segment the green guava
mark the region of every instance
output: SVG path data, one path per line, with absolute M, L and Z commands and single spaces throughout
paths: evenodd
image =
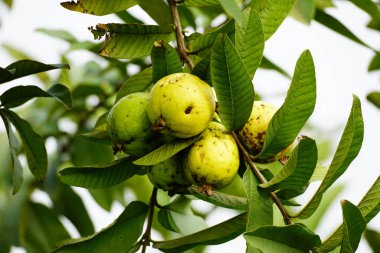
M 186 138 L 194 136 L 200 133 L 207 128 L 213 117 L 215 109 L 215 97 L 211 87 L 205 82 L 200 79 L 196 76 L 188 73 L 176 73 L 167 76 L 159 80 L 153 87 L 150 93 L 147 110 L 148 116 L 152 124 L 152 129 L 164 133 L 181 138 Z
M 255 101 L 253 107 L 251 114 L 248 120 L 243 127 L 243 128 L 238 131 L 238 135 L 249 150 L 251 154 L 255 156 L 259 154 L 263 147 L 266 135 L 267 130 L 270 122 L 272 118 L 278 109 L 278 108 L 269 103 L 260 101 Z M 258 162 L 265 163 L 272 162 L 281 158 L 287 155 L 291 149 L 292 144 L 288 147 L 280 152 L 275 156 L 264 160 L 258 160 Z
M 151 129 L 151 124 L 147 115 L 146 110 L 148 99 L 148 93 L 139 92 L 128 95 L 119 100 L 111 109 L 107 118 L 107 130 L 114 144 L 115 153 L 122 151 L 129 155 L 140 156 L 148 153 L 159 145 L 156 134 Z
M 217 122 L 211 122 L 206 130 L 202 132 L 200 139 L 195 142 L 190 148 L 185 159 L 184 164 L 185 172 L 189 180 L 194 184 L 199 186 L 199 190 L 211 196 L 213 190 L 216 189 L 222 188 L 230 184 L 237 174 L 239 166 L 239 153 L 237 145 L 231 134 L 229 134 L 223 125 Z
M 168 191 L 169 195 L 172 195 L 176 193 L 183 193 L 190 185 L 191 187 L 191 182 L 187 178 L 184 172 L 181 161 L 182 159 L 178 156 L 174 156 L 158 164 L 151 166 L 147 174 L 149 179 L 152 183 L 152 184 L 158 188 Z

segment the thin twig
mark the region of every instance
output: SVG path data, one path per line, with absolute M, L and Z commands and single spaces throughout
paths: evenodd
M 176 6 L 176 1 L 174 0 L 168 0 L 168 3 L 170 10 L 172 18 L 172 22 L 175 28 L 176 39 L 177 43 L 177 50 L 181 58 L 186 62 L 190 69 L 191 70 L 195 67 L 191 59 L 187 53 L 187 51 L 183 35 L 182 28 L 179 15 L 178 10 Z
M 243 145 L 238 137 L 235 132 L 231 132 L 239 148 L 242 153 L 245 160 L 248 164 L 251 170 L 255 175 L 261 183 L 267 183 L 267 179 L 262 175 L 260 171 L 253 162 L 249 154 L 246 149 Z M 288 214 L 286 209 L 279 198 L 274 192 L 270 192 L 270 195 L 274 202 L 277 206 L 281 213 L 283 217 L 285 224 L 289 225 L 293 223 L 289 215 Z
M 149 206 L 148 221 L 146 229 L 141 240 L 142 248 L 141 252 L 144 253 L 146 252 L 146 249 L 149 245 L 151 241 L 151 231 L 153 222 L 154 210 L 157 200 L 157 193 L 158 189 L 155 187 L 154 186 L 151 196 Z

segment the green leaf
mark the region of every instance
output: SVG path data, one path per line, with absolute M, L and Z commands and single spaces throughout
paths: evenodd
M 12 182 L 13 186 L 13 194 L 16 194 L 20 189 L 23 182 L 23 168 L 18 158 L 17 153 L 19 149 L 20 148 L 19 143 L 13 131 L 9 121 L 6 117 L 2 115 L 2 111 L 0 109 L 0 115 L 4 123 L 7 132 L 9 143 L 12 160 L 13 174 Z
M 172 202 L 168 205 L 162 207 L 158 213 L 158 219 L 161 225 L 165 228 L 172 231 L 186 235 L 208 228 L 206 222 L 200 217 L 194 215 L 192 211 L 190 206 L 191 200 L 183 196 L 179 196 Z
M 219 0 L 185 0 L 184 3 L 186 6 L 195 7 L 213 6 L 218 5 L 220 4 Z
M 297 20 L 301 22 L 309 25 L 314 16 L 315 10 L 315 0 L 296 0 L 296 2 L 292 10 L 291 11 L 290 15 Z
M 7 109 L 3 109 L 2 113 L 15 127 L 21 138 L 25 148 L 26 152 L 26 156 L 30 170 L 37 180 L 42 181 L 44 180 L 47 170 L 47 155 L 44 143 L 44 139 L 33 130 L 28 122 L 21 118 L 15 113 Z
M 274 33 L 285 19 L 288 15 L 292 8 L 296 0 L 259 0 L 255 1 L 252 1 L 248 6 L 257 11 L 261 19 L 263 25 L 264 37 L 267 41 Z
M 137 165 L 154 165 L 166 160 L 189 146 L 197 140 L 199 136 L 195 136 L 195 137 L 184 139 L 180 139 L 178 138 L 171 141 L 165 144 L 148 154 L 134 161 L 133 163 Z
M 380 108 L 380 92 L 372 92 L 367 95 L 367 100 L 368 100 L 372 103 L 377 107 Z
M 364 218 L 366 223 L 368 223 L 379 213 L 380 209 L 380 176 L 379 176 L 369 190 L 362 199 L 358 205 L 359 210 Z M 340 245 L 343 235 L 343 227 L 341 226 L 326 240 L 325 240 L 321 246 L 317 248 L 317 252 L 329 252 L 333 250 Z
M 258 187 L 259 183 L 258 179 L 255 176 L 252 171 L 248 168 L 245 172 L 243 177 L 244 183 L 244 187 L 246 192 L 248 203 L 248 218 L 246 226 L 246 230 L 249 231 L 257 228 L 262 226 L 273 225 L 273 201 L 269 195 L 259 191 Z
M 299 143 L 293 151 L 289 159 L 279 172 L 268 182 L 259 186 L 270 189 L 270 191 L 280 190 L 287 190 L 289 195 L 289 190 L 296 191 L 298 194 L 298 190 L 308 185 L 310 179 L 317 165 L 318 154 L 317 150 L 317 146 L 314 140 L 305 136 Z M 296 194 L 291 197 L 297 196 Z
M 50 253 L 53 249 L 56 244 L 61 241 L 70 238 L 70 236 L 61 223 L 59 219 L 57 214 L 52 210 L 42 204 L 34 203 L 29 202 L 24 206 L 19 223 L 20 225 L 20 238 L 22 246 L 29 252 Z
M 69 185 L 95 189 L 104 188 L 110 187 L 118 184 L 126 180 L 136 174 L 141 167 L 137 166 L 132 163 L 133 158 L 129 157 L 121 159 L 114 161 L 113 163 L 99 166 L 73 167 L 65 168 L 59 171 L 60 180 L 64 183 Z
M 155 83 L 163 77 L 174 73 L 178 73 L 182 72 L 182 64 L 180 59 L 176 50 L 167 43 L 161 40 L 154 42 L 154 46 L 152 47 L 151 56 L 153 75 L 152 81 Z
M 69 69 L 69 65 L 65 64 L 44 64 L 36 61 L 28 60 L 21 60 L 16 62 L 15 62 L 4 68 L 0 68 L 0 84 L 3 83 L 14 80 L 15 79 L 34 74 L 51 70 L 56 69 L 60 69 L 64 68 Z
M 107 131 L 99 130 L 95 130 L 90 132 L 88 132 L 80 135 L 83 137 L 87 139 L 88 140 L 99 143 L 100 144 L 108 145 L 112 145 L 113 143 Z
M 318 235 L 315 234 L 311 231 L 301 224 L 293 224 L 284 227 L 270 226 L 260 227 L 252 231 L 248 232 L 244 234 L 244 238 L 246 239 L 248 244 L 264 252 L 289 253 L 303 253 L 308 251 L 321 244 L 321 241 Z
M 319 23 L 323 25 L 341 35 L 363 46 L 370 48 L 367 44 L 360 39 L 338 20 L 332 16 L 321 10 L 317 9 L 315 15 L 314 19 Z
M 244 232 L 245 228 L 246 216 L 246 212 L 230 219 L 206 229 L 193 234 L 188 235 L 180 238 L 166 241 L 158 241 L 154 242 L 153 247 L 158 249 L 164 252 L 183 252 L 194 247 L 202 245 L 215 245 L 223 243 L 231 240 L 235 238 Z
M 228 131 L 232 131 L 243 126 L 249 117 L 253 106 L 254 94 L 253 86 L 249 76 L 238 53 L 227 35 L 223 34 L 218 36 L 212 49 L 211 56 L 211 76 L 212 82 L 219 104 L 219 115 L 224 125 Z
M 236 49 L 239 54 L 244 65 L 248 73 L 250 78 L 252 79 L 260 63 L 263 56 L 264 46 L 264 36 L 262 24 L 260 18 L 255 10 L 251 10 L 251 8 L 248 8 L 242 12 L 243 17 L 242 20 L 241 25 L 236 24 L 235 33 L 235 43 Z
M 197 198 L 202 200 L 213 204 L 218 206 L 231 209 L 242 210 L 246 211 L 247 209 L 247 199 L 245 198 L 233 195 L 215 191 L 212 192 L 214 193 L 210 196 L 204 193 L 199 192 L 195 186 L 192 186 L 192 187 L 188 189 L 191 194 Z
M 333 0 L 314 0 L 315 7 L 319 8 L 320 9 L 324 9 L 330 7 L 335 7 L 334 2 L 333 4 Z
M 107 34 L 105 42 L 100 50 L 99 55 L 114 58 L 118 58 L 131 59 L 138 58 L 149 55 L 154 42 L 158 40 L 171 41 L 174 29 L 173 26 L 168 25 L 164 26 L 134 24 L 114 24 L 100 24 L 95 27 L 97 28 L 92 29 L 92 33 L 97 37 Z
M 325 177 L 317 191 L 307 205 L 298 213 L 294 216 L 304 219 L 310 217 L 315 211 L 318 207 L 323 195 L 327 190 L 346 170 L 350 164 L 358 154 L 362 145 L 364 128 L 363 130 L 363 120 L 361 110 L 361 106 L 360 101 L 358 97 L 354 96 L 350 115 L 343 133 L 338 146 L 337 150 L 334 156 L 328 171 Z
M 361 236 L 365 229 L 366 223 L 358 207 L 354 205 L 350 202 L 346 200 L 341 201 L 343 213 L 343 235 L 341 247 L 341 253 L 354 253 L 358 247 L 361 237 Z
M 285 77 L 290 79 L 291 78 L 289 74 L 283 69 L 270 60 L 266 57 L 264 56 L 262 59 L 262 60 L 259 67 L 263 69 L 273 70 L 276 71 L 281 74 Z
M 100 16 L 109 14 L 121 11 L 129 8 L 135 5 L 140 1 L 136 0 L 110 0 L 106 1 L 100 0 L 81 0 L 77 1 L 63 2 L 60 4 L 65 8 L 69 10 L 88 14 Z
M 210 52 L 196 64 L 191 72 L 193 74 L 197 76 L 201 79 L 205 81 L 210 84 L 212 83 L 210 69 L 211 54 Z
M 274 156 L 279 152 L 291 144 L 299 133 L 312 113 L 314 109 L 316 101 L 316 81 L 314 64 L 311 52 L 307 50 L 302 53 L 297 62 L 291 84 L 288 90 L 287 96 L 283 104 L 273 117 L 269 125 L 262 151 L 256 156 L 264 160 Z
M 147 13 L 148 13 L 151 18 L 155 21 L 156 21 L 158 25 L 163 26 L 167 26 L 167 25 L 172 23 L 171 16 L 171 14 L 168 6 L 164 0 L 145 0 L 141 1 L 141 0 L 139 2 L 140 7 Z
M 141 202 L 135 201 L 130 204 L 127 207 L 123 212 L 112 224 L 91 236 L 67 241 L 60 245 L 60 247 L 55 250 L 54 253 L 80 253 L 87 252 L 98 253 L 109 252 L 111 248 L 113 253 L 124 253 L 132 247 L 141 235 L 149 207 Z
M 377 51 L 375 55 L 372 59 L 368 67 L 368 71 L 370 72 L 371 71 L 379 70 L 380 68 L 380 53 L 378 52 Z
M 223 8 L 226 13 L 231 17 L 234 18 L 235 22 L 240 25 L 242 24 L 242 20 L 243 18 L 242 13 L 238 4 L 236 1 L 237 0 L 218 0 L 220 4 Z
M 35 30 L 38 32 L 40 32 L 49 36 L 60 39 L 66 41 L 70 43 L 75 43 L 79 42 L 72 34 L 65 30 L 47 29 L 43 28 L 39 28 Z
M 126 82 L 122 85 L 117 94 L 116 98 L 116 102 L 122 98 L 123 97 L 136 92 L 141 92 L 146 90 L 152 82 L 152 68 L 146 68 L 140 72 L 128 78 Z
M 369 24 L 368 23 L 368 27 L 380 31 L 380 14 L 378 5 L 376 5 L 376 3 L 371 0 L 348 0 L 351 2 L 356 6 L 366 12 L 371 18 L 371 20 Z
M 7 108 L 11 108 L 19 106 L 23 104 L 31 99 L 38 97 L 52 97 L 54 98 L 63 104 L 68 108 L 71 108 L 72 104 L 72 100 L 70 91 L 67 87 L 61 84 L 55 84 L 46 91 L 45 91 L 38 87 L 33 85 L 27 86 L 16 86 L 6 91 L 2 94 L 0 96 L 1 105 Z
M 374 230 L 370 229 L 366 229 L 365 232 L 365 237 L 369 245 L 373 251 L 373 253 L 379 253 L 380 247 L 380 233 Z

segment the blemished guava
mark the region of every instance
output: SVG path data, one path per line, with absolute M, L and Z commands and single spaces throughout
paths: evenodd
M 243 127 L 243 128 L 238 131 L 238 134 L 241 138 L 243 142 L 247 147 L 252 155 L 256 156 L 260 153 L 263 147 L 266 135 L 267 130 L 270 122 L 272 118 L 278 109 L 278 108 L 269 103 L 261 101 L 255 101 L 252 110 L 251 114 L 248 120 Z M 258 160 L 258 162 L 263 163 L 267 163 L 272 162 L 281 158 L 287 155 L 290 151 L 292 144 L 288 147 L 280 152 L 275 156 L 264 160 Z
M 232 135 L 228 133 L 224 126 L 217 122 L 211 122 L 206 130 L 203 131 L 200 137 L 190 148 L 184 161 L 184 166 L 185 172 L 190 181 L 195 185 L 198 185 L 199 190 L 211 196 L 213 190 L 225 187 L 225 186 L 229 185 L 237 174 L 239 166 L 239 153 L 237 145 Z
M 122 151 L 129 155 L 140 156 L 150 152 L 159 145 L 156 135 L 151 129 L 151 124 L 147 115 L 146 110 L 148 99 L 148 93 L 138 92 L 126 96 L 119 100 L 111 109 L 107 118 L 107 130 L 114 144 L 115 153 L 118 151 Z
M 205 129 L 211 121 L 213 117 L 215 109 L 215 97 L 212 88 L 205 82 L 200 79 L 196 76 L 188 73 L 175 73 L 162 78 L 154 85 L 150 92 L 147 110 L 148 116 L 152 124 L 152 129 L 167 134 L 180 138 L 186 138 L 194 136 L 201 133 Z
M 152 183 L 152 184 L 158 188 L 168 191 L 169 195 L 172 195 L 176 193 L 181 193 L 185 192 L 188 187 L 191 186 L 191 183 L 186 176 L 184 172 L 182 162 L 181 163 L 182 158 L 176 155 L 158 164 L 151 166 L 147 174 L 149 179 Z

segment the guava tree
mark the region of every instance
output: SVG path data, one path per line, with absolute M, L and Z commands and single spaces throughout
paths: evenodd
M 306 49 L 294 64 L 294 72 L 290 75 L 263 55 L 265 44 L 289 15 L 304 23 L 317 22 L 374 52 L 374 58 L 369 64 L 369 71 L 380 69 L 379 53 L 364 42 L 338 20 L 327 13 L 326 9 L 335 5 L 329 0 L 273 0 L 243 1 L 219 0 L 122 0 L 116 1 L 80 0 L 60 3 L 66 9 L 92 15 L 116 14 L 124 22 L 95 25 L 89 28 L 94 36 L 94 41 L 79 41 L 67 31 L 40 29 L 42 33 L 65 41 L 71 46 L 62 56 L 62 64 L 46 64 L 28 59 L 26 54 L 8 45 L 6 49 L 18 60 L 0 69 L 0 84 L 29 75 L 36 75 L 45 86 L 17 85 L 0 94 L 0 115 L 7 133 L 0 136 L 4 145 L 0 145 L 0 213 L 0 252 L 9 252 L 12 245 L 25 248 L 27 252 L 143 252 L 155 250 L 162 252 L 203 252 L 207 245 L 221 244 L 241 236 L 246 240 L 246 252 L 356 252 L 366 225 L 380 212 L 380 178 L 374 179 L 372 186 L 357 205 L 341 199 L 343 221 L 324 242 L 315 231 L 320 218 L 332 199 L 331 190 L 338 178 L 346 171 L 361 149 L 364 130 L 360 99 L 353 94 L 351 110 L 339 142 L 326 167 L 320 165 L 316 137 L 303 135 L 303 130 L 314 110 L 317 84 L 312 52 Z M 258 68 L 271 69 L 289 77 L 290 85 L 280 108 L 271 109 L 256 93 L 252 81 Z M 115 200 L 126 207 L 113 223 L 97 232 L 82 199 L 72 186 L 85 188 L 102 208 L 109 211 Z M 235 215 L 210 227 L 205 223 L 208 213 L 195 209 L 194 200 L 208 202 L 215 208 L 231 209 Z M 367 29 L 380 30 L 379 2 L 369 0 L 349 1 L 372 17 Z M 94 60 L 83 66 L 73 67 L 68 56 L 77 49 L 94 53 Z M 148 25 L 127 11 L 137 4 L 158 24 Z M 319 187 L 303 207 L 295 200 L 315 181 L 320 181 Z M 375 251 L 379 247 L 378 232 L 366 231 L 367 240 Z M 62 216 L 70 221 L 81 237 L 73 239 L 62 222 Z M 33 194 L 41 191 L 48 195 L 51 205 L 34 202 Z M 380 108 L 379 92 L 373 91 L 367 99 Z M 52 78 L 44 72 L 52 70 L 61 71 L 57 78 Z M 139 70 L 131 76 L 127 70 L 132 66 Z M 54 149 L 46 151 L 47 143 L 53 143 Z M 152 235 L 153 230 L 163 238 L 159 240 Z M 33 98 L 38 98 L 26 106 L 21 106 Z M 66 130 L 64 123 L 75 126 Z M 13 1 L 3 1 L 10 6 Z

